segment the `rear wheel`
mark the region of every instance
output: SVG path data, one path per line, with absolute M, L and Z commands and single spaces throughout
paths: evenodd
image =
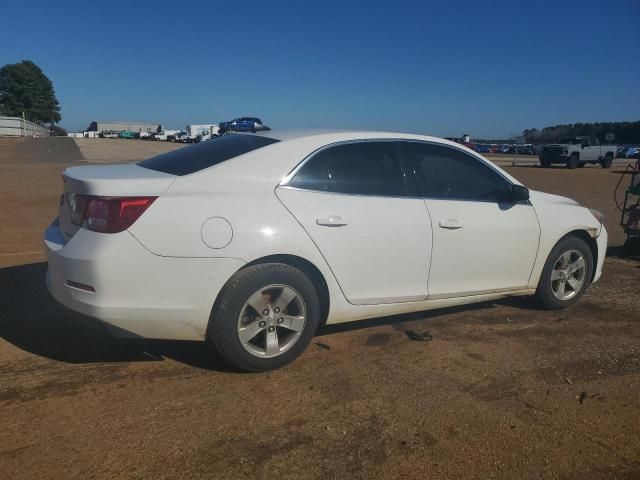
M 601 162 L 601 166 L 606 169 L 610 168 L 612 166 L 613 160 L 613 156 L 611 153 L 607 153 L 604 158 Z
M 311 341 L 319 324 L 320 312 L 318 294 L 312 282 L 303 272 L 289 265 L 277 263 L 268 263 L 248 267 L 235 274 L 229 281 L 223 290 L 216 309 L 212 314 L 208 335 L 215 347 L 227 362 L 238 369 L 246 371 L 265 371 L 279 368 L 291 362 L 303 352 Z
M 549 309 L 558 309 L 565 308 L 575 303 L 584 293 L 590 284 L 593 272 L 593 256 L 589 247 L 583 239 L 573 236 L 568 236 L 559 241 L 550 253 L 543 269 L 536 293 L 536 297 L 542 306 Z
M 572 154 L 569 159 L 567 163 L 567 167 L 570 169 L 574 169 L 576 168 L 580 165 L 579 156 L 576 154 Z

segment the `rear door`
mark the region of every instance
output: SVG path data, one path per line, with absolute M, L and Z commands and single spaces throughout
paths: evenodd
M 475 157 L 457 148 L 442 145 L 419 142 L 409 142 L 405 145 L 408 158 L 412 164 L 429 212 L 433 228 L 433 246 L 429 282 L 429 299 L 464 296 L 523 288 L 527 286 L 537 253 L 540 231 L 538 221 L 533 208 L 529 202 L 512 203 L 508 201 L 509 183 L 501 174 Z
M 381 304 L 424 300 L 428 293 L 427 287 L 431 248 L 431 224 L 423 199 L 408 197 L 396 142 L 367 141 L 338 144 L 325 148 L 308 159 L 298 170 L 287 184 L 277 189 L 277 196 L 305 229 L 328 263 L 348 301 L 354 304 Z

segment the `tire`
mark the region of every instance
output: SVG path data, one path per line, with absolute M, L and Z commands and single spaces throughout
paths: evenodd
M 607 169 L 608 169 L 612 166 L 613 160 L 613 156 L 611 153 L 607 153 L 601 163 L 602 168 Z
M 558 242 L 549 255 L 542 271 L 535 297 L 541 306 L 547 309 L 560 309 L 568 307 L 577 302 L 587 289 L 593 276 L 594 262 L 591 250 L 585 241 L 575 236 L 569 236 L 565 237 Z M 584 264 L 582 268 L 577 268 L 573 271 L 563 268 L 566 265 L 576 266 L 580 264 L 580 256 Z M 559 276 L 559 272 L 563 272 L 563 277 Z M 563 261 L 568 258 L 569 262 Z
M 551 164 L 550 161 L 546 160 L 540 159 L 540 163 L 541 167 L 545 168 L 549 168 Z
M 576 154 L 572 154 L 567 162 L 567 168 L 571 169 L 575 169 L 576 168 L 580 165 L 579 156 Z
M 313 283 L 303 272 L 289 265 L 278 263 L 266 263 L 248 267 L 239 271 L 227 282 L 220 295 L 209 322 L 208 337 L 225 361 L 239 370 L 253 372 L 272 370 L 282 367 L 296 359 L 307 347 L 314 336 L 320 320 L 320 304 L 317 291 Z M 286 302 L 283 296 L 294 298 Z
M 586 164 L 587 163 L 580 162 L 577 167 L 580 168 L 584 168 Z

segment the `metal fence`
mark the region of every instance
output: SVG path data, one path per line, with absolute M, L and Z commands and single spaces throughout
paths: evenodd
M 48 128 L 42 126 L 19 117 L 6 117 L 0 116 L 0 136 L 23 137 L 45 137 L 49 136 L 49 132 Z

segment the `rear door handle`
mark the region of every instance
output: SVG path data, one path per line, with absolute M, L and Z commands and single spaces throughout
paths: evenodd
M 321 226 L 334 227 L 338 227 L 348 225 L 348 224 L 343 218 L 339 216 L 332 215 L 326 218 L 321 218 L 316 220 L 316 224 Z
M 455 219 L 447 219 L 449 220 L 440 221 L 439 223 L 439 227 L 442 228 L 452 230 L 459 229 L 463 227 L 462 223 L 459 221 Z

